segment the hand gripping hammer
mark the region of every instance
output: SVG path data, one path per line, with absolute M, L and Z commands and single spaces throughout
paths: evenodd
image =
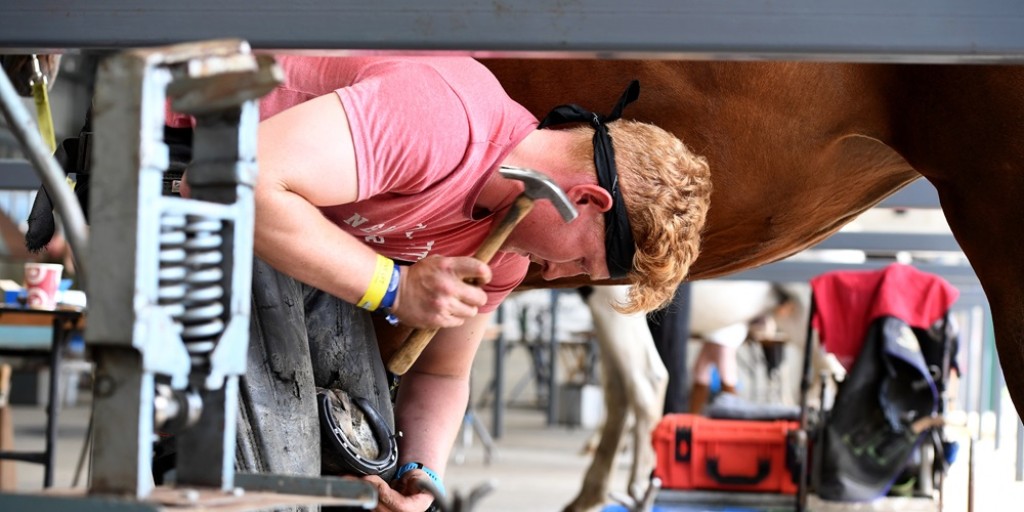
M 524 185 L 524 191 L 517 198 L 506 215 L 495 227 L 474 254 L 474 258 L 484 262 L 489 262 L 515 227 L 533 208 L 535 201 L 543 199 L 549 200 L 565 221 L 570 222 L 576 218 L 578 213 L 570 200 L 557 184 L 548 177 L 538 171 L 515 167 L 503 166 L 498 170 L 504 178 L 521 181 Z M 397 375 L 406 373 L 438 330 L 437 328 L 414 330 L 388 362 L 388 370 Z

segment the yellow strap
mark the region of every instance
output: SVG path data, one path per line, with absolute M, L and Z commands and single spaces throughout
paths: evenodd
M 384 296 L 390 282 L 394 266 L 394 262 L 390 259 L 378 254 L 374 273 L 368 288 L 361 299 L 357 303 L 358 307 L 371 311 L 374 311 L 379 308 L 381 300 Z
M 33 62 L 35 66 L 35 73 L 30 82 L 34 101 L 37 113 L 37 122 L 41 137 L 48 145 L 52 154 L 56 148 L 55 135 L 50 106 L 48 98 L 47 82 L 39 67 L 37 57 L 33 54 Z

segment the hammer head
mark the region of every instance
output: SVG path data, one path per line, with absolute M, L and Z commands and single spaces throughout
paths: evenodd
M 521 181 L 524 185 L 524 194 L 532 200 L 547 199 L 567 223 L 573 220 L 579 215 L 571 201 L 560 187 L 546 175 L 535 170 L 508 166 L 501 166 L 499 172 L 504 178 Z

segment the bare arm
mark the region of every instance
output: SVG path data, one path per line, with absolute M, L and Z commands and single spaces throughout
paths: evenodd
M 356 238 L 341 230 L 322 215 L 317 207 L 350 203 L 357 198 L 357 172 L 352 138 L 346 114 L 337 95 L 329 94 L 303 103 L 262 122 L 259 133 L 259 175 L 255 192 L 256 210 L 255 253 L 280 271 L 351 303 L 357 303 L 369 285 L 376 263 L 375 251 Z M 450 258 L 430 257 L 404 270 L 394 311 L 402 322 L 417 327 L 454 327 L 476 314 L 478 306 L 487 300 L 482 289 L 464 283 L 463 279 L 474 278 L 487 282 L 491 275 L 487 266 L 469 257 Z
M 352 303 L 358 301 L 367 286 L 375 264 L 373 251 L 329 222 L 318 210 L 317 205 L 352 203 L 356 196 L 356 178 L 354 154 L 346 117 L 338 99 L 328 94 L 297 106 L 261 123 L 258 140 L 260 169 L 255 190 L 256 212 L 255 253 L 276 268 L 302 281 L 316 285 L 325 291 Z
M 443 479 L 449 454 L 461 424 L 469 394 L 469 377 L 473 359 L 491 315 L 484 314 L 468 320 L 463 326 L 440 331 L 411 370 L 402 377 L 396 409 L 396 424 L 403 435 L 400 439 L 400 465 L 410 462 L 419 462 L 432 469 Z M 379 490 L 380 502 L 376 512 L 407 512 L 423 510 L 433 499 L 412 482 L 414 478 L 428 478 L 421 471 L 413 470 L 394 483 L 388 483 L 376 476 L 365 477 Z
M 467 321 L 460 327 L 441 330 L 431 342 L 409 372 L 402 377 L 396 408 L 396 424 L 404 433 L 400 455 L 402 463 L 412 461 L 421 462 L 443 475 L 449 453 L 461 424 L 468 398 L 470 369 L 485 330 L 490 321 L 491 314 L 481 314 Z

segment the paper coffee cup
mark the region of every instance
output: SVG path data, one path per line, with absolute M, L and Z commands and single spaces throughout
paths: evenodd
M 56 308 L 58 291 L 63 269 L 62 264 L 27 262 L 24 267 L 24 272 L 28 308 L 39 309 L 51 310 Z

